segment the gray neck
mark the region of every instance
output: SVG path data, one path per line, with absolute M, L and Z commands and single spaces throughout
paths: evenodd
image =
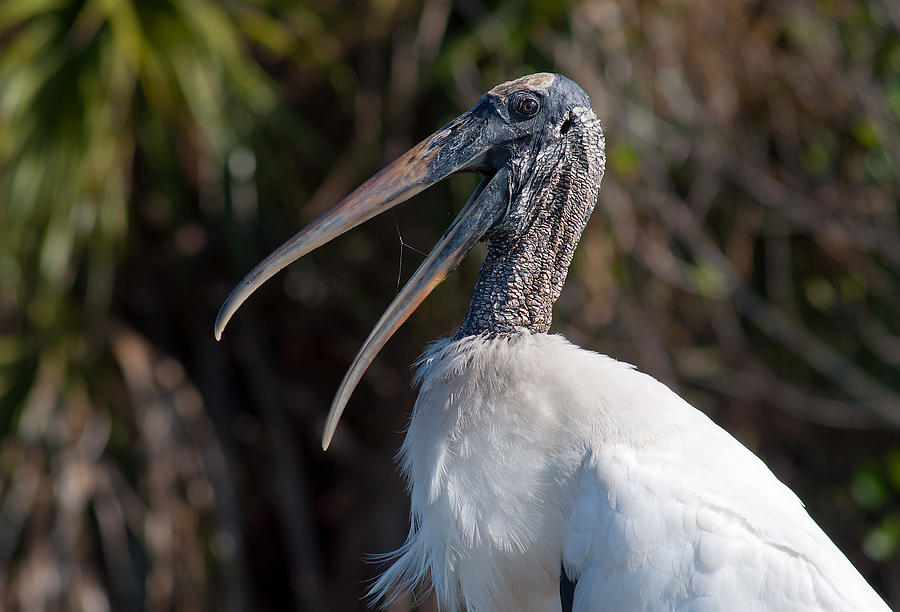
M 570 139 L 564 161 L 548 172 L 538 158 L 528 175 L 535 175 L 543 169 L 543 176 L 536 179 L 526 179 L 510 207 L 510 218 L 489 237 L 488 252 L 479 274 L 467 315 L 454 337 L 458 338 L 485 333 L 492 336 L 508 335 L 525 330 L 543 334 L 550 329 L 553 305 L 560 295 L 576 247 L 596 202 L 603 170 L 602 134 L 598 126 L 593 138 Z

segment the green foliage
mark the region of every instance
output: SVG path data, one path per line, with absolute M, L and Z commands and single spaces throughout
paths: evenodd
M 144 497 L 149 521 L 154 503 L 141 483 L 127 475 L 146 459 L 132 453 L 145 441 L 124 397 L 111 344 L 119 334 L 112 309 L 116 282 L 127 247 L 130 218 L 145 194 L 135 192 L 135 170 L 166 168 L 165 172 L 187 175 L 198 158 L 217 164 L 242 136 L 233 118 L 239 111 L 261 116 L 274 108 L 276 98 L 269 78 L 247 54 L 247 43 L 233 16 L 216 3 L 203 0 L 122 2 L 25 0 L 0 6 L 0 38 L 5 46 L 0 65 L 0 260 L 0 314 L 7 334 L 0 348 L 3 478 L 6 483 L 4 532 L 0 536 L 0 565 L 14 560 L 19 570 L 4 578 L 15 583 L 39 568 L 65 575 L 69 563 L 84 563 L 85 577 L 57 591 L 35 594 L 3 588 L 12 598 L 0 606 L 54 607 L 67 598 L 97 594 L 100 568 L 91 560 L 92 513 L 108 508 L 110 495 L 124 505 L 132 494 Z M 142 527 L 127 522 L 118 526 L 101 522 L 99 534 L 109 565 L 131 557 L 125 541 L 112 542 L 108 530 L 130 531 L 146 548 L 152 569 L 161 566 Z M 65 552 L 54 562 L 40 558 L 49 537 Z M 123 584 L 118 586 L 119 605 L 134 604 Z M 28 514 L 45 517 L 25 530 Z M 70 534 L 66 543 L 52 535 L 51 529 Z M 181 164 L 171 164 L 170 159 L 181 153 Z M 196 545 L 192 535 L 183 545 Z M 119 478 L 114 494 L 108 488 Z
M 900 480 L 900 447 L 893 446 L 888 449 L 882 461 L 878 463 L 870 462 L 855 469 L 849 490 L 856 503 L 872 517 L 862 542 L 863 552 L 874 561 L 883 562 L 896 557 L 900 548 Z

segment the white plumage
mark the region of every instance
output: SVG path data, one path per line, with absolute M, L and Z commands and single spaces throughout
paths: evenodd
M 444 609 L 558 611 L 560 558 L 575 585 L 575 611 L 625 610 L 888 610 L 884 603 L 804 510 L 800 501 L 754 454 L 661 383 L 621 362 L 574 346 L 560 336 L 525 332 L 508 338 L 473 337 L 435 342 L 420 360 L 417 381 L 421 389 L 400 455 L 411 493 L 413 522 L 408 540 L 372 591 L 377 597 L 389 597 L 392 588 L 431 582 Z

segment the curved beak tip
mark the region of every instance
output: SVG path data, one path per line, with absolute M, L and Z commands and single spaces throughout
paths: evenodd
M 214 335 L 216 341 L 221 341 L 224 330 L 227 325 L 227 321 L 222 321 L 221 310 L 219 314 L 216 318 L 213 331 Z

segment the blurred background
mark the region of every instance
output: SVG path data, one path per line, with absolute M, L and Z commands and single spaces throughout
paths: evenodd
M 410 365 L 427 342 L 453 331 L 464 314 L 481 258 L 471 255 L 393 338 L 356 391 L 330 451 L 323 455 L 318 441 L 333 392 L 369 329 L 463 204 L 477 178 L 456 177 L 310 255 L 277 277 L 243 307 L 218 345 L 212 335 L 213 318 L 230 289 L 260 258 L 386 163 L 466 108 L 497 83 L 540 70 L 563 72 L 586 88 L 608 132 L 608 165 L 599 202 L 555 311 L 554 330 L 581 345 L 632 363 L 673 387 L 762 457 L 889 603 L 900 606 L 900 230 L 900 5 L 893 0 L 646 1 L 318 0 L 7 0 L 0 9 L 0 608 L 12 610 L 363 610 L 365 585 L 380 569 L 363 555 L 396 549 L 408 529 L 408 503 L 393 461 L 413 399 Z

